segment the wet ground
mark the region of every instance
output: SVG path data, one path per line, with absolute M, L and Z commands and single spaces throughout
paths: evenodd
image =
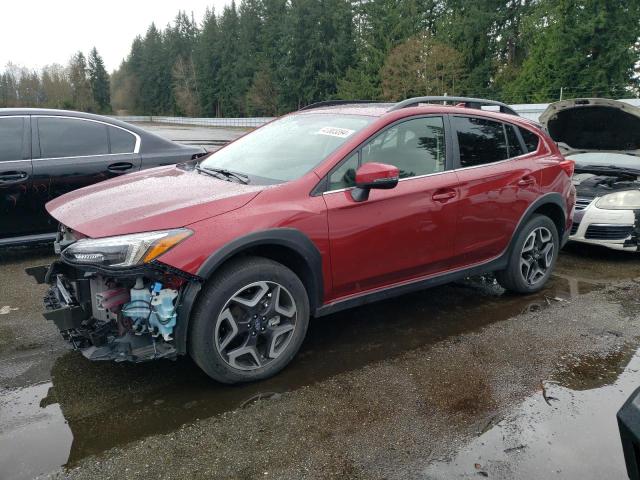
M 203 146 L 210 151 L 215 151 L 221 146 L 230 141 L 235 139 L 251 130 L 247 128 L 226 128 L 197 126 L 175 125 L 142 122 L 137 124 L 141 127 L 176 142 L 191 145 Z
M 188 359 L 137 365 L 87 362 L 80 354 L 68 351 L 53 326 L 40 316 L 42 289 L 23 273 L 23 268 L 50 260 L 48 249 L 29 249 L 0 252 L 0 479 L 19 479 L 48 475 L 76 478 L 355 478 L 626 478 L 614 414 L 640 381 L 640 257 L 578 246 L 564 252 L 548 288 L 532 297 L 508 296 L 489 278 L 476 278 L 344 312 L 312 322 L 307 340 L 295 361 L 277 377 L 260 383 L 230 387 L 213 383 Z

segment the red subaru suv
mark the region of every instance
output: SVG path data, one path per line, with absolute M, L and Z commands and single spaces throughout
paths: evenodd
M 226 384 L 268 378 L 290 362 L 301 346 L 311 317 L 320 317 L 340 310 L 473 275 L 494 272 L 502 287 L 525 294 L 541 289 L 552 273 L 559 250 L 570 232 L 575 193 L 570 180 L 574 164 L 564 159 L 553 141 L 532 122 L 520 118 L 505 104 L 471 98 L 419 97 L 393 104 L 358 102 L 320 102 L 276 120 L 248 134 L 198 162 L 143 171 L 77 190 L 47 203 L 48 212 L 61 223 L 56 245 L 61 258 L 51 265 L 29 269 L 31 275 L 52 285 L 45 299 L 45 317 L 55 322 L 65 338 L 88 359 L 138 362 L 187 354 L 211 377 Z M 437 103 L 455 101 L 455 106 Z

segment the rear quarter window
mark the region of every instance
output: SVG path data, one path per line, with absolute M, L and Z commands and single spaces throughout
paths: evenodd
M 526 153 L 523 149 L 522 144 L 521 144 L 516 131 L 517 127 L 509 124 L 505 124 L 505 128 L 507 137 L 509 156 L 509 158 L 517 157 Z
M 538 148 L 539 142 L 539 136 L 530 131 L 524 128 L 520 128 L 520 132 L 521 134 L 528 152 L 535 152 Z
M 122 129 L 114 127 L 109 127 L 109 133 L 110 143 L 111 149 L 111 153 L 116 154 L 120 154 L 133 153 L 135 148 L 136 138 L 130 133 Z

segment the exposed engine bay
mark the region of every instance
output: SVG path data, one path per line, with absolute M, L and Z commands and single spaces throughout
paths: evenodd
M 634 175 L 626 174 L 604 175 L 582 172 L 578 167 L 576 172 L 573 177 L 573 183 L 576 188 L 576 192 L 578 197 L 588 198 L 592 199 L 613 192 L 634 189 L 640 189 L 640 177 Z
M 87 266 L 75 266 L 63 261 L 57 261 L 50 265 L 30 268 L 26 271 L 40 283 L 48 283 L 50 287 L 44 299 L 44 317 L 54 322 L 68 342 L 90 360 L 107 360 L 139 362 L 161 358 L 175 358 L 178 352 L 174 339 L 178 316 L 178 309 L 185 286 L 194 280 L 163 268 L 157 263 L 124 271 L 110 272 Z M 64 231 L 55 243 L 58 251 L 73 243 L 74 238 L 66 238 Z

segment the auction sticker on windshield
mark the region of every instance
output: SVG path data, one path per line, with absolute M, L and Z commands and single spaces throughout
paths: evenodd
M 342 138 L 346 138 L 355 132 L 355 130 L 348 129 L 335 127 L 322 127 L 316 134 L 327 135 Z

